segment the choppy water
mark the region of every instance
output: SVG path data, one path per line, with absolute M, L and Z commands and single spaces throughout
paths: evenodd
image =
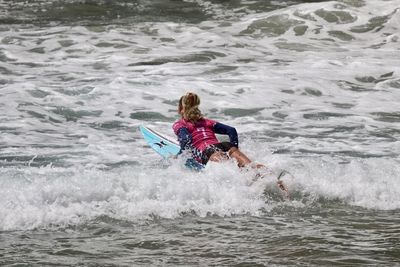
M 120 1 L 0 1 L 0 265 L 36 265 L 133 266 L 138 265 L 263 266 L 365 266 L 369 265 L 396 266 L 400 265 L 400 181 L 400 0 L 282 1 Z M 232 162 L 210 165 L 201 174 L 182 169 L 179 162 L 163 162 L 146 146 L 137 127 L 143 123 L 171 135 L 171 125 L 176 118 L 177 99 L 188 90 L 196 91 L 202 99 L 202 110 L 208 116 L 234 126 L 238 129 L 241 147 L 251 158 L 268 165 L 275 170 L 286 169 L 295 177 L 286 179 L 293 194 L 291 201 L 281 201 L 271 177 L 250 185 L 251 175 L 236 168 Z

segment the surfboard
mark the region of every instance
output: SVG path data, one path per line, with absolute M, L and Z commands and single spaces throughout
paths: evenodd
M 156 152 L 165 159 L 178 155 L 179 151 L 180 151 L 180 147 L 177 141 L 173 140 L 162 134 L 145 126 L 139 126 L 140 130 L 147 144 Z
M 139 127 L 144 139 L 149 146 L 162 157 L 165 159 L 167 159 L 178 155 L 180 151 L 180 147 L 178 142 L 167 136 L 161 133 L 142 125 Z M 199 164 L 196 160 L 192 158 L 188 158 L 185 163 L 185 167 L 192 170 L 199 171 L 203 169 L 205 165 Z

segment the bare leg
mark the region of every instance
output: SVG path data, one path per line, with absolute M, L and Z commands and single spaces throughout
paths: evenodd
M 244 167 L 249 164 L 252 163 L 250 159 L 236 147 L 233 147 L 228 151 L 228 155 L 232 158 L 236 159 L 240 168 Z M 279 188 L 286 193 L 286 197 L 289 197 L 289 193 L 287 188 L 283 182 L 283 181 L 279 180 L 279 178 L 277 183 Z M 266 170 L 266 166 L 262 164 L 256 163 L 257 164 L 252 164 L 251 167 L 257 169 L 265 168 Z M 213 156 L 215 154 L 214 152 Z
M 214 152 L 210 157 L 209 160 L 211 161 L 218 162 L 222 161 L 227 160 L 229 159 L 227 155 L 225 155 L 227 154 L 221 151 L 216 151 L 218 152 Z
M 243 167 L 251 163 L 251 160 L 243 153 L 237 148 L 236 147 L 232 147 L 228 152 L 229 157 L 236 159 L 237 162 L 239 167 Z

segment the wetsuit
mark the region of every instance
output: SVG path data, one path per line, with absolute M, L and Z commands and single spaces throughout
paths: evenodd
M 179 140 L 181 151 L 187 150 L 191 152 L 194 159 L 203 164 L 207 163 L 210 157 L 214 152 L 221 151 L 226 152 L 233 147 L 238 147 L 238 137 L 236 129 L 213 120 L 203 118 L 195 123 L 182 119 L 175 122 L 173 126 L 173 129 Z M 229 142 L 219 142 L 215 135 L 216 134 L 224 134 L 229 136 Z

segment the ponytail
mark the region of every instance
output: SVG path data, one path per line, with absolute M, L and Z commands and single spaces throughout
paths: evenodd
M 199 96 L 196 94 L 190 92 L 183 96 L 182 96 L 179 102 L 179 109 L 182 110 L 183 108 L 183 114 L 182 114 L 184 119 L 194 122 L 196 122 L 202 118 L 203 117 L 200 110 L 199 111 L 200 100 Z

